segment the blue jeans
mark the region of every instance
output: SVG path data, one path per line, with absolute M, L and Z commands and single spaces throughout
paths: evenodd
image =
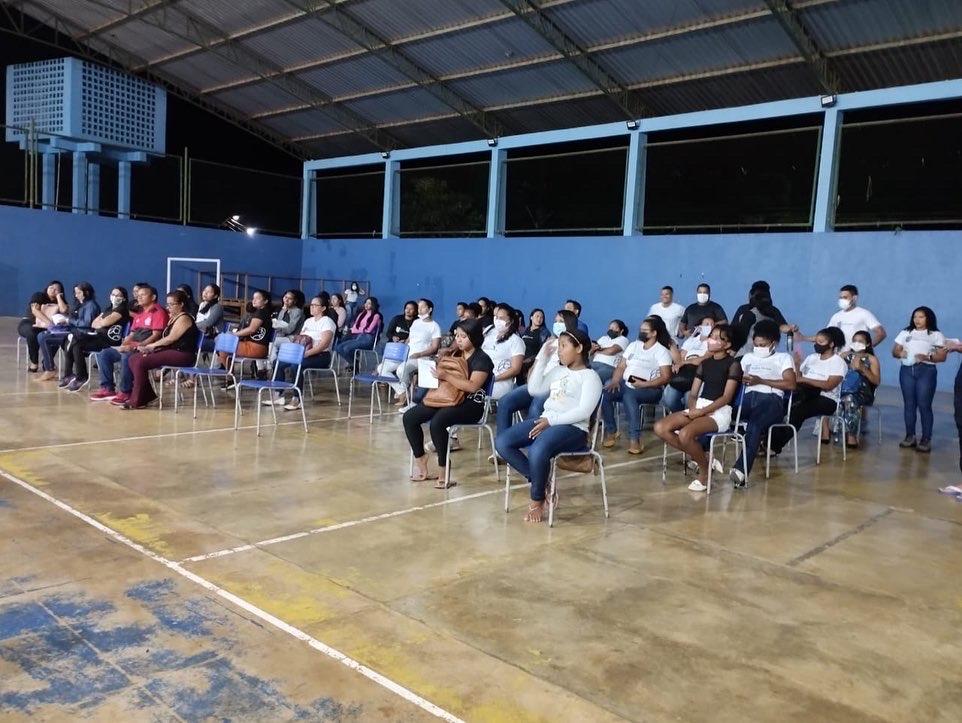
M 497 401 L 496 420 L 498 432 L 505 431 L 512 427 L 514 413 L 528 409 L 528 417 L 540 417 L 547 399 L 547 394 L 532 398 L 527 389 L 527 384 L 516 387 L 502 397 Z
M 304 371 L 308 369 L 320 369 L 329 367 L 331 359 L 329 352 L 322 352 L 319 354 L 304 358 L 301 367 L 301 373 L 295 386 L 303 393 L 304 381 Z M 287 362 L 277 362 L 276 381 L 292 381 L 297 365 Z M 291 379 L 288 379 L 287 370 L 291 371 Z
M 771 426 L 784 420 L 786 400 L 776 394 L 756 392 L 749 392 L 744 395 L 741 410 L 741 421 L 747 422 L 746 437 L 746 449 L 747 457 L 737 459 L 734 466 L 746 473 L 751 471 L 762 438 Z
M 354 361 L 354 352 L 359 349 L 371 350 L 374 346 L 374 336 L 369 334 L 361 334 L 354 337 L 339 342 L 335 347 L 336 353 L 342 357 L 349 365 L 353 365 Z
M 42 359 L 42 366 L 44 371 L 52 371 L 56 368 L 54 358 L 58 349 L 62 348 L 66 342 L 67 338 L 67 333 L 52 333 L 49 331 L 45 330 L 40 332 L 37 336 Z
M 133 385 L 133 376 L 129 366 L 129 354 L 139 352 L 120 352 L 113 346 L 96 353 L 97 365 L 99 370 L 101 387 L 111 390 L 115 390 L 114 377 L 114 365 L 119 361 L 121 365 L 121 372 L 120 391 L 127 394 L 131 392 Z
M 933 424 L 933 414 L 932 405 L 936 388 L 937 370 L 934 364 L 917 363 L 911 366 L 901 366 L 899 376 L 904 406 L 904 417 L 906 436 L 914 436 L 916 429 L 916 417 L 917 413 L 921 420 L 922 431 L 921 438 L 926 441 L 931 440 Z
M 662 399 L 662 404 L 672 412 L 677 412 L 682 411 L 685 407 L 685 396 L 688 392 L 682 392 L 670 386 L 665 387 Z
M 586 432 L 572 425 L 551 426 L 544 430 L 533 440 L 528 437 L 538 418 L 530 418 L 506 430 L 498 432 L 495 443 L 498 454 L 513 468 L 530 482 L 531 487 L 530 496 L 533 501 L 544 501 L 551 458 L 560 452 L 576 452 L 588 449 Z M 520 450 L 528 446 L 527 455 Z
M 606 385 L 612 378 L 614 371 L 614 367 L 600 362 L 592 362 L 591 367 L 598 375 L 601 379 L 602 385 Z
M 602 411 L 606 435 L 613 434 L 616 428 L 615 424 L 614 403 L 621 401 L 625 410 L 628 420 L 628 440 L 634 442 L 641 440 L 641 406 L 647 404 L 657 404 L 661 399 L 664 391 L 662 387 L 637 389 L 629 386 L 624 380 L 616 392 L 605 391 L 602 396 Z

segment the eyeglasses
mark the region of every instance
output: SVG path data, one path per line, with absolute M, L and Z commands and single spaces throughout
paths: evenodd
M 313 302 L 309 305 L 312 307 L 318 307 L 322 306 L 322 304 L 315 302 Z

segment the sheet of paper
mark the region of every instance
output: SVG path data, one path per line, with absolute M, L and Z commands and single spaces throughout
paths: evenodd
M 436 362 L 430 359 L 418 358 L 418 386 L 424 388 L 438 388 L 439 381 L 432 372 L 436 369 Z

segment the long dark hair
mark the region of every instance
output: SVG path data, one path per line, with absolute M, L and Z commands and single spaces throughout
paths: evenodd
M 909 324 L 905 328 L 906 331 L 911 331 L 915 330 L 914 319 L 914 315 L 918 312 L 922 312 L 926 318 L 926 330 L 930 333 L 939 331 L 937 324 L 937 320 L 935 312 L 930 307 L 924 306 L 920 306 L 913 310 L 909 320 Z
M 498 343 L 505 341 L 518 332 L 520 322 L 516 311 L 513 307 L 506 303 L 502 302 L 495 307 L 495 312 L 500 309 L 506 312 L 508 316 L 508 325 L 504 331 L 497 338 Z
M 372 316 L 380 316 L 379 306 L 379 302 L 377 298 L 372 296 L 370 296 L 365 300 L 370 302 L 371 306 L 370 313 L 363 305 L 354 317 L 353 324 L 360 320 L 366 318 L 369 313 Z
M 55 285 L 59 287 L 61 294 L 65 293 L 63 283 L 58 280 L 51 280 L 44 288 L 44 293 L 46 296 L 46 289 L 50 287 Z
M 623 320 L 618 319 L 614 319 L 609 323 L 609 327 L 613 324 L 618 327 L 621 336 L 627 336 L 628 330 L 627 326 Z
M 531 329 L 533 325 L 533 318 L 536 313 L 540 312 L 542 315 L 542 323 L 540 328 L 545 328 L 547 325 L 544 310 L 536 307 L 530 311 L 528 317 L 529 323 L 528 328 Z
M 221 293 L 221 289 L 219 285 L 215 283 L 210 283 L 203 288 L 211 287 L 215 294 L 214 300 L 210 302 L 202 301 L 199 307 L 199 313 L 207 313 L 211 307 L 219 302 Z
M 567 331 L 571 331 L 578 328 L 578 317 L 574 312 L 566 309 L 561 309 L 556 312 L 556 316 L 560 316 L 562 319 Z
M 457 323 L 456 328 L 462 330 L 468 337 L 472 345 L 476 350 L 480 350 L 484 342 L 483 323 L 477 319 L 467 319 Z
M 856 337 L 861 337 L 864 339 L 865 347 L 864 353 L 875 355 L 874 345 L 873 344 L 871 335 L 868 331 L 860 330 L 853 333 L 853 341 L 855 341 Z
M 95 297 L 95 290 L 89 282 L 84 281 L 76 284 L 76 288 L 80 289 L 83 297 L 82 301 L 77 303 L 79 304 L 90 300 Z
M 660 316 L 654 315 L 645 318 L 642 323 L 648 323 L 655 333 L 656 341 L 667 349 L 671 349 L 672 340 L 664 321 Z
M 591 341 L 587 335 L 582 330 L 577 329 L 564 331 L 561 336 L 567 336 L 574 340 L 581 348 L 580 354 L 585 367 L 590 368 L 589 353 L 590 353 Z
M 832 341 L 833 349 L 836 353 L 845 345 L 845 340 L 844 333 L 837 327 L 827 327 L 818 331 L 815 336 L 820 335 L 827 337 Z

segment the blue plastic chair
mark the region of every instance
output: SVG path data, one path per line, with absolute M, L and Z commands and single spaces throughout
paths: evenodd
M 233 334 L 221 333 L 216 336 L 214 350 L 208 366 L 203 366 L 199 363 L 200 353 L 198 357 L 198 363 L 192 367 L 174 367 L 175 397 L 175 414 L 177 409 L 180 378 L 195 378 L 195 384 L 193 398 L 193 417 L 197 418 L 197 391 L 206 378 L 209 389 L 204 391 L 205 404 L 207 399 L 207 392 L 210 392 L 210 403 L 212 407 L 216 408 L 213 379 L 226 378 L 235 379 L 232 371 L 234 358 L 240 339 Z M 228 355 L 227 368 L 215 368 L 218 352 L 222 352 Z
M 236 385 L 235 404 L 235 431 L 239 426 L 239 419 L 241 411 L 240 402 L 241 392 L 243 388 L 256 389 L 257 393 L 256 405 L 257 409 L 257 420 L 256 425 L 257 435 L 260 436 L 260 424 L 263 391 L 276 392 L 290 391 L 297 395 L 305 433 L 308 429 L 303 397 L 297 383 L 301 375 L 305 349 L 303 345 L 291 342 L 286 342 L 280 345 L 271 380 L 238 380 Z M 293 382 L 276 379 L 278 370 L 281 363 L 286 363 L 294 365 L 296 369 Z M 275 425 L 277 421 L 276 408 L 271 404 L 271 409 Z
M 375 394 L 379 384 L 386 385 L 399 382 L 398 376 L 392 375 L 383 375 L 376 373 L 376 371 L 356 374 L 351 377 L 349 389 L 349 396 L 348 419 L 351 418 L 355 382 L 370 385 L 371 391 L 369 418 L 370 423 L 373 424 Z M 385 347 L 382 362 L 395 362 L 399 364 L 398 368 L 403 368 L 408 359 L 410 349 L 407 344 L 399 342 L 390 342 Z M 381 405 L 380 393 L 377 393 L 377 401 L 379 416 L 383 413 Z
M 333 343 L 329 349 L 330 361 L 328 365 L 320 368 L 311 368 L 305 369 L 303 373 L 305 379 L 308 383 L 312 399 L 316 398 L 312 380 L 313 375 L 323 376 L 330 375 L 334 383 L 336 395 L 337 403 L 340 407 L 341 403 L 337 373 L 335 365 L 338 356 L 334 351 Z
M 176 371 L 185 368 L 183 367 L 167 365 L 160 368 L 159 393 L 159 409 L 163 409 L 164 376 L 167 372 L 175 371 L 174 379 L 175 389 L 174 412 L 177 414 L 180 395 L 179 391 L 179 376 Z M 198 338 L 194 363 L 194 368 L 199 367 L 201 362 L 202 346 L 204 339 L 204 335 L 198 331 Z M 206 390 L 205 392 L 205 404 L 206 402 Z

